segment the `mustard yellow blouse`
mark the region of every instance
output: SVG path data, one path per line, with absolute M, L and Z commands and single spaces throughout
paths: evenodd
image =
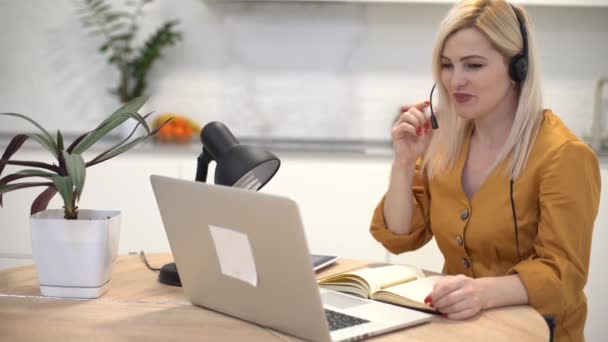
M 463 274 L 473 278 L 499 276 L 518 273 L 527 291 L 530 305 L 542 314 L 555 318 L 555 341 L 584 341 L 583 333 L 587 310 L 586 298 L 583 289 L 587 281 L 593 226 L 598 210 L 600 195 L 600 174 L 598 160 L 593 150 L 575 136 L 551 110 L 545 110 L 542 124 L 529 156 L 526 167 L 513 184 L 513 200 L 517 221 L 517 241 L 511 203 L 509 175 L 500 168 L 491 173 L 469 201 L 461 186 L 461 177 L 471 135 L 465 139 L 457 164 L 451 171 L 436 175 L 429 181 L 416 171 L 413 188 L 414 208 L 411 232 L 407 235 L 396 235 L 387 228 L 383 213 L 384 197 L 374 211 L 370 231 L 374 238 L 395 254 L 418 249 L 434 237 L 445 259 L 443 273 L 450 275 Z

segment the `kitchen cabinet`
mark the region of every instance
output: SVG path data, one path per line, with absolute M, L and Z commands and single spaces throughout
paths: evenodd
M 457 0 L 227 0 L 234 2 L 302 2 L 339 2 L 362 3 L 378 4 L 383 3 L 421 4 L 453 4 L 457 2 Z M 514 3 L 531 6 L 552 6 L 575 7 L 608 7 L 608 1 L 604 0 L 515 0 Z

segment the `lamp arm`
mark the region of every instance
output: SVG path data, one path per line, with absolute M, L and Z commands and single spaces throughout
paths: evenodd
M 206 182 L 207 175 L 208 171 L 208 166 L 212 159 L 209 155 L 208 151 L 207 151 L 203 147 L 203 152 L 201 153 L 197 159 L 197 169 L 195 181 L 202 182 Z

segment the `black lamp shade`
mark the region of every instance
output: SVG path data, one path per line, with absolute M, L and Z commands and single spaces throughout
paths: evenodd
M 277 171 L 280 165 L 278 158 L 271 153 L 261 149 L 252 146 L 240 145 L 236 145 L 216 160 L 215 179 L 215 184 L 220 184 L 253 190 L 257 190 L 263 187 L 274 175 Z
M 208 167 L 201 164 L 208 164 L 211 160 L 215 160 L 216 164 L 214 182 L 221 185 L 232 186 L 254 190 L 258 190 L 264 186 L 274 175 L 280 166 L 280 160 L 272 153 L 254 146 L 241 145 L 237 139 L 231 133 L 226 126 L 219 122 L 211 122 L 205 126 L 201 132 L 201 140 L 204 146 L 203 154 L 199 159 L 199 169 Z M 197 176 L 197 180 L 202 181 L 206 181 L 206 168 L 203 176 Z
M 223 123 L 215 121 L 205 125 L 201 131 L 200 138 L 206 152 L 210 154 L 211 159 L 216 160 L 235 146 L 240 144 L 239 142 Z
M 219 122 L 211 122 L 204 126 L 201 132 L 201 140 L 203 144 L 203 151 L 198 158 L 196 181 L 206 182 L 208 166 L 211 161 L 216 160 L 215 176 L 214 180 L 215 184 L 238 187 L 256 191 L 263 187 L 276 173 L 280 166 L 280 160 L 273 154 L 258 147 L 243 145 L 235 138 L 225 125 Z M 175 263 L 169 263 L 162 267 L 158 278 L 161 283 L 174 286 L 181 286 L 181 281 Z

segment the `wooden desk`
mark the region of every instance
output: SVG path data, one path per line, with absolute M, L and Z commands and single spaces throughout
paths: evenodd
M 214 341 L 218 340 L 235 341 L 302 341 L 216 312 L 190 305 L 184 297 L 181 289 L 157 283 L 157 272 L 150 271 L 137 255 L 125 255 L 117 258 L 110 291 L 97 300 L 60 299 L 40 297 L 39 286 L 34 266 L 30 265 L 0 271 L 0 341 Z M 515 306 L 486 311 L 466 321 L 453 321 L 437 316 L 429 323 L 383 335 L 371 339 L 377 341 L 548 341 L 549 335 L 546 323 L 536 311 L 527 306 Z M 365 264 L 361 261 L 342 260 L 325 270 L 318 275 L 325 276 Z M 173 260 L 170 254 L 156 254 L 147 256 L 152 266 L 158 267 Z

